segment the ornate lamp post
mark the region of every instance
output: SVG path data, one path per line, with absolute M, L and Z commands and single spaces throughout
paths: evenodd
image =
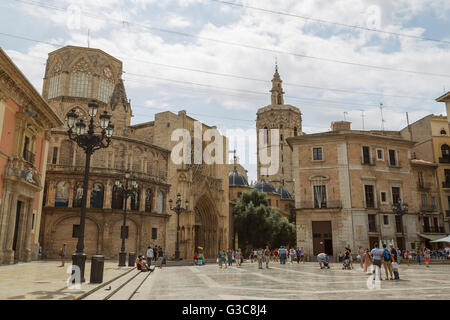
M 174 211 L 177 215 L 177 238 L 176 242 L 175 259 L 177 262 L 180 258 L 179 245 L 179 237 L 180 227 L 179 222 L 180 214 L 183 212 L 187 212 L 188 210 L 189 202 L 187 199 L 185 202 L 185 208 L 181 207 L 181 196 L 179 192 L 177 195 L 176 206 L 172 208 L 173 202 L 172 198 L 169 200 L 170 210 Z
M 125 174 L 125 186 L 123 186 L 122 181 L 118 179 L 115 181 L 115 185 L 118 189 L 124 199 L 124 205 L 123 224 L 121 228 L 121 237 L 122 241 L 121 250 L 119 253 L 119 266 L 126 266 L 126 260 L 125 241 L 128 236 L 128 230 L 126 225 L 127 209 L 127 202 L 128 198 L 134 194 L 138 188 L 138 185 L 136 181 L 128 170 Z M 129 181 L 131 178 L 131 187 L 129 187 Z
M 405 239 L 404 230 L 403 219 L 403 215 L 407 213 L 408 211 L 408 205 L 407 203 L 403 203 L 401 199 L 399 199 L 397 203 L 392 204 L 392 209 L 394 213 L 400 216 L 400 222 L 402 234 L 402 246 L 403 246 L 402 250 L 405 250 L 406 246 Z
M 114 125 L 110 123 L 111 114 L 110 116 L 106 110 L 100 116 L 100 126 L 101 130 L 100 134 L 96 134 L 95 129 L 99 126 L 94 124 L 94 118 L 96 117 L 98 109 L 98 103 L 93 99 L 88 105 L 88 112 L 90 119 L 88 127 L 81 118 L 77 123 L 78 116 L 73 108 L 67 116 L 67 122 L 69 139 L 75 142 L 84 150 L 86 155 L 82 202 L 80 220 L 80 224 L 77 235 L 78 239 L 76 251 L 72 256 L 72 265 L 77 265 L 80 269 L 81 282 L 85 282 L 84 275 L 86 255 L 84 252 L 84 237 L 88 184 L 91 155 L 97 150 L 109 147 L 114 129 Z

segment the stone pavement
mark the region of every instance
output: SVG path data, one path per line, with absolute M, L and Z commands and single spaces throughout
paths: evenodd
M 66 262 L 65 267 L 58 267 L 61 261 L 35 261 L 27 263 L 20 263 L 13 265 L 0 265 L 0 299 L 42 299 L 49 300 L 72 299 L 98 286 L 100 284 L 89 284 L 90 270 L 91 263 L 87 260 L 85 270 L 85 276 L 86 282 L 82 284 L 80 289 L 68 289 L 66 284 L 70 274 L 70 268 L 71 264 Z M 128 267 L 119 268 L 116 261 L 105 261 L 104 270 L 103 283 L 104 283 L 131 269 Z
M 429 269 L 422 265 L 400 265 L 400 281 L 381 280 L 379 289 L 369 289 L 367 284 L 369 276 L 362 272 L 358 264 L 354 270 L 342 270 L 341 264 L 333 263 L 330 269 L 319 270 L 317 263 L 295 264 L 280 265 L 279 263 L 271 263 L 271 269 L 259 270 L 256 263 L 243 263 L 241 268 L 233 267 L 221 270 L 217 265 L 213 264 L 202 266 L 186 266 L 157 269 L 143 284 L 133 297 L 133 300 L 174 299 L 200 300 L 207 299 L 243 299 L 284 299 L 333 299 L 348 300 L 361 299 L 365 300 L 402 299 L 450 299 L 450 265 L 432 265 Z M 384 280 L 384 269 L 382 269 L 382 277 Z

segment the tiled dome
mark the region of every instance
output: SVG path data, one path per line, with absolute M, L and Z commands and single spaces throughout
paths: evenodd
M 263 180 L 258 182 L 253 186 L 253 189 L 269 194 L 277 194 L 277 192 L 276 190 L 270 183 Z
M 235 186 L 248 187 L 249 185 L 247 181 L 244 176 L 240 173 L 236 171 L 234 171 L 229 174 L 229 185 L 230 187 Z
M 277 193 L 279 193 L 281 197 L 281 200 L 294 200 L 290 193 L 285 189 L 282 187 L 280 187 L 277 191 Z

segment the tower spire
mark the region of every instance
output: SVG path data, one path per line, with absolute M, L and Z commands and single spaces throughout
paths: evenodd
M 279 74 L 278 69 L 278 64 L 277 59 L 276 57 L 275 66 L 275 72 L 272 81 L 271 98 L 271 104 L 274 105 L 283 105 L 284 103 L 284 92 L 282 86 L 282 81 Z

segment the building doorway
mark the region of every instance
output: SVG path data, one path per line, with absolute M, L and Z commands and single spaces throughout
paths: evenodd
M 403 238 L 401 237 L 397 237 L 396 239 L 397 247 L 401 249 L 402 250 L 407 249 L 404 247 Z
M 374 243 L 377 243 L 379 246 L 379 238 L 377 237 L 369 237 L 369 249 L 373 249 L 374 247 Z
M 331 221 L 312 221 L 313 243 L 313 249 L 314 255 L 316 255 L 323 252 L 330 256 L 333 256 L 332 232 Z
M 18 240 L 20 224 L 20 221 L 22 209 L 22 203 L 21 201 L 17 201 L 16 217 L 15 222 L 12 251 L 13 249 L 14 253 L 14 263 L 17 263 L 19 259 Z

